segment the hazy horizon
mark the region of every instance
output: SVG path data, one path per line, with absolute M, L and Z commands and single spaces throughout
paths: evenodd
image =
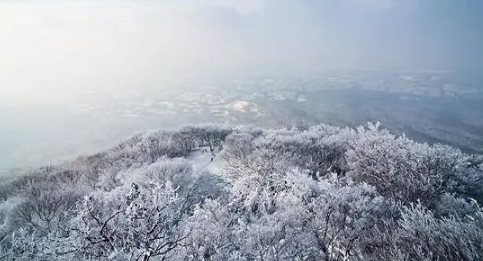
M 461 83 L 462 87 L 482 88 L 483 78 L 480 74 L 483 64 L 483 20 L 478 17 L 483 9 L 483 2 L 475 0 L 460 1 L 442 0 L 340 0 L 336 1 L 234 0 L 88 1 L 0 1 L 0 145 L 1 165 L 17 167 L 24 161 L 27 166 L 31 158 L 46 163 L 45 157 L 55 162 L 60 151 L 70 151 L 70 156 L 95 150 L 137 130 L 161 126 L 175 126 L 180 122 L 204 121 L 211 118 L 205 115 L 212 109 L 206 107 L 202 113 L 190 116 L 182 115 L 156 120 L 159 115 L 134 118 L 136 108 L 164 102 L 156 114 L 171 109 L 165 101 L 173 102 L 168 94 L 174 91 L 199 91 L 216 86 L 222 90 L 259 85 L 246 77 L 271 77 L 275 72 L 301 74 L 301 82 L 318 77 L 320 71 L 365 69 L 398 70 L 403 72 L 454 71 L 458 72 L 451 81 L 437 84 L 451 86 Z M 288 87 L 301 85 L 298 78 L 292 82 L 284 82 Z M 94 144 L 96 148 L 84 149 L 88 144 Z M 163 101 L 154 99 L 153 95 L 162 96 Z M 233 83 L 225 84 L 224 78 L 229 78 Z M 472 110 L 471 115 L 479 114 Z
M 178 81 L 192 74 L 246 73 L 263 69 L 280 68 L 290 69 L 305 66 L 325 68 L 403 68 L 412 70 L 431 69 L 458 69 L 466 71 L 479 71 L 483 62 L 483 22 L 477 17 L 483 6 L 479 1 L 452 1 L 342 0 L 338 1 L 222 0 L 205 1 L 186 0 L 182 1 L 24 1 L 20 2 L 4 1 L 0 3 L 0 95 L 22 102 L 31 100 L 52 102 L 63 99 L 63 95 L 75 95 L 75 90 L 115 88 L 149 85 L 159 86 L 168 81 Z

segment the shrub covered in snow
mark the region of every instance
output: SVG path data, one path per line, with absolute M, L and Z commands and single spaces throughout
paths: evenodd
M 106 151 L 59 165 L 42 168 L 16 180 L 0 185 L 0 260 L 483 260 L 483 212 L 477 200 L 482 197 L 483 159 L 482 155 L 469 155 L 449 146 L 424 144 L 393 135 L 375 123 L 353 129 L 319 125 L 300 129 L 265 130 L 221 125 L 187 126 L 175 132 L 160 131 L 137 135 Z

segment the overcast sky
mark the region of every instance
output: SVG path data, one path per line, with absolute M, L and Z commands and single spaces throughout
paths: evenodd
M 159 85 L 168 80 L 179 79 L 188 74 L 201 73 L 249 72 L 265 68 L 290 68 L 301 65 L 319 66 L 324 68 L 399 67 L 411 69 L 458 68 L 478 71 L 483 65 L 483 18 L 483 0 L 241 0 L 215 0 L 207 1 L 185 0 L 115 1 L 95 1 L 0 1 L 0 96 L 21 100 L 34 99 L 79 89 L 142 85 Z

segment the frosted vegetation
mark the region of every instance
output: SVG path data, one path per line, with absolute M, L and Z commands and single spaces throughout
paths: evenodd
M 483 156 L 466 154 L 448 146 L 423 144 L 393 135 L 375 123 L 355 129 L 344 129 L 322 125 L 273 130 L 219 125 L 188 126 L 173 132 L 161 131 L 139 134 L 106 151 L 59 165 L 45 167 L 0 186 L 0 260 L 324 260 L 483 260 L 483 212 L 479 205 L 483 191 Z

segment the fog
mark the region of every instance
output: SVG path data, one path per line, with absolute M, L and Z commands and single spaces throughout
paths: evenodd
M 119 90 L 146 88 L 168 89 L 175 83 L 224 75 L 246 75 L 275 70 L 289 71 L 311 68 L 329 69 L 349 68 L 401 68 L 412 70 L 456 69 L 468 72 L 477 72 L 483 66 L 483 20 L 479 18 L 483 5 L 479 0 L 456 1 L 446 0 L 341 0 L 337 1 L 235 0 L 197 1 L 193 0 L 150 1 L 0 1 L 0 118 L 0 132 L 3 137 L 3 155 L 10 155 L 14 147 L 19 155 L 29 149 L 24 147 L 28 141 L 42 139 L 38 132 L 50 133 L 51 139 L 56 139 L 51 130 L 67 126 L 78 131 L 73 123 L 75 116 L 67 115 L 44 119 L 41 113 L 28 106 L 48 106 L 57 110 L 69 107 L 71 100 L 86 92 L 115 93 Z M 49 128 L 38 128 L 44 120 L 49 122 Z M 51 144 L 44 140 L 47 149 Z
M 161 85 L 165 81 L 182 78 L 190 74 L 218 73 L 255 70 L 273 67 L 290 69 L 301 64 L 331 68 L 338 67 L 401 67 L 415 69 L 465 67 L 474 68 L 480 66 L 482 58 L 482 23 L 478 16 L 482 6 L 481 1 L 422 1 L 372 0 L 308 1 L 242 0 L 186 1 L 134 1 L 130 2 L 88 1 L 2 1 L 0 11 L 0 90 L 3 98 L 19 101 L 62 101 L 62 95 L 81 88 L 100 88 L 139 85 Z

